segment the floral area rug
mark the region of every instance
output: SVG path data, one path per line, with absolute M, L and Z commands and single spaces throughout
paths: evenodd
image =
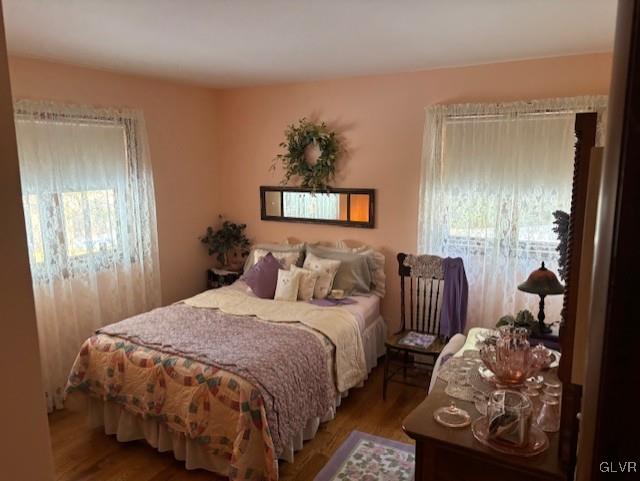
M 313 481 L 410 481 L 414 480 L 415 458 L 415 451 L 414 446 L 384 438 L 357 431 L 353 431 L 316 477 Z

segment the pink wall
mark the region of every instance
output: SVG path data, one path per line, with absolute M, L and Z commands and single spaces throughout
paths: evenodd
M 40 98 L 98 105 L 139 107 L 145 110 L 155 179 L 163 297 L 164 304 L 190 295 L 204 288 L 204 271 L 211 263 L 196 238 L 220 211 L 233 220 L 248 223 L 248 234 L 256 241 L 281 241 L 290 236 L 306 240 L 354 239 L 380 247 L 387 256 L 388 292 L 382 312 L 389 321 L 397 319 L 398 294 L 395 261 L 397 251 L 415 251 L 420 158 L 425 106 L 435 103 L 501 101 L 607 93 L 612 55 L 594 54 L 399 74 L 260 87 L 216 90 L 23 58 L 10 59 L 12 85 L 15 97 Z M 260 221 L 258 186 L 278 184 L 282 172 L 268 172 L 271 161 L 276 154 L 286 125 L 304 116 L 318 117 L 346 136 L 349 155 L 339 167 L 336 186 L 377 188 L 377 227 L 371 230 Z
M 397 321 L 399 308 L 395 253 L 416 250 L 418 196 L 421 148 L 425 106 L 436 103 L 479 102 L 504 101 L 608 93 L 611 63 L 611 54 L 594 54 L 401 74 L 228 90 L 219 92 L 218 114 L 222 120 L 219 132 L 221 139 L 217 155 L 221 162 L 218 174 L 222 210 L 230 219 L 247 223 L 250 236 L 259 241 L 281 241 L 290 236 L 306 240 L 354 239 L 380 247 L 387 256 L 388 293 L 382 311 L 387 320 Z M 305 115 L 326 121 L 347 138 L 350 155 L 340 166 L 336 186 L 377 188 L 377 227 L 372 230 L 260 221 L 258 185 L 275 185 L 281 180 L 281 172 L 269 173 L 270 160 L 276 155 L 286 125 Z
M 206 281 L 205 271 L 211 262 L 197 238 L 217 217 L 218 211 L 216 190 L 214 185 L 218 175 L 214 158 L 215 145 L 212 136 L 217 130 L 216 94 L 214 90 L 158 80 L 22 58 L 10 58 L 10 70 L 13 93 L 15 98 L 45 99 L 84 104 L 115 107 L 122 106 L 142 108 L 146 119 L 155 183 L 163 301 L 167 304 L 194 294 L 204 289 Z

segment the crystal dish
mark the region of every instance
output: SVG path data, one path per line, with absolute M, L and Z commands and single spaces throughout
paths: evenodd
M 453 402 L 451 405 L 439 408 L 433 414 L 435 421 L 444 426 L 452 428 L 460 428 L 468 426 L 471 422 L 471 418 L 467 411 L 456 407 Z

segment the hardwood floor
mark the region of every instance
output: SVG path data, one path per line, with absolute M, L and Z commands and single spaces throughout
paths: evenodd
M 87 427 L 85 413 L 80 410 L 68 409 L 51 414 L 49 418 L 55 467 L 55 480 L 61 481 L 221 481 L 225 479 L 203 470 L 186 471 L 183 463 L 174 459 L 172 453 L 160 453 L 143 441 L 120 443 L 112 436 L 105 435 L 101 428 L 91 429 Z M 389 385 L 386 401 L 382 402 L 382 366 L 378 365 L 372 372 L 364 387 L 352 390 L 349 396 L 343 400 L 334 420 L 321 426 L 315 438 L 305 443 L 304 448 L 296 453 L 294 464 L 280 462 L 280 479 L 284 481 L 311 481 L 353 429 L 380 436 L 411 443 L 400 427 L 404 417 L 424 399 L 425 391 L 419 388 L 393 383 Z

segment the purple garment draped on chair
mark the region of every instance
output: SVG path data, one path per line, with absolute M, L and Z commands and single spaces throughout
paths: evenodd
M 448 257 L 443 259 L 444 279 L 444 290 L 440 326 L 441 333 L 448 338 L 450 338 L 457 333 L 462 333 L 465 328 L 467 311 L 468 295 L 468 284 L 464 268 L 464 264 L 461 258 L 454 258 Z

